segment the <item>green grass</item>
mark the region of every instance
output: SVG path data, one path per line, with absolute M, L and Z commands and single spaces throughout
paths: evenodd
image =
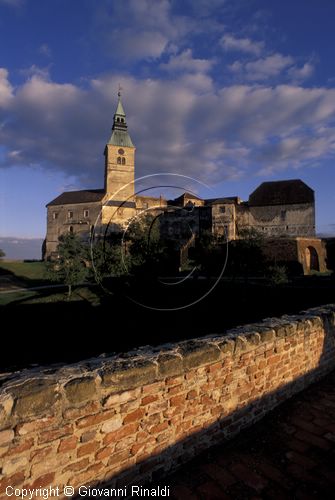
M 0 261 L 0 268 L 7 270 L 15 275 L 16 277 L 30 280 L 32 279 L 34 280 L 45 279 L 45 262 L 34 262 L 12 261 Z
M 62 302 L 67 300 L 67 289 L 56 289 L 49 288 L 41 290 L 28 290 L 28 288 L 34 287 L 42 285 L 51 286 L 55 284 L 47 279 L 46 274 L 46 267 L 44 262 L 3 261 L 0 261 L 0 269 L 7 270 L 9 275 L 12 275 L 8 282 L 8 292 L 1 285 L 0 301 L 0 305 L 7 305 L 14 302 L 25 304 Z M 96 292 L 98 292 L 98 287 L 91 288 L 90 286 L 82 286 L 74 289 L 70 301 L 83 301 L 97 306 L 100 302 L 99 297 Z M 22 287 L 27 287 L 27 291 L 19 290 L 15 291 L 13 287 L 21 288 Z M 0 286 L 1 284 L 1 273 L 0 275 Z

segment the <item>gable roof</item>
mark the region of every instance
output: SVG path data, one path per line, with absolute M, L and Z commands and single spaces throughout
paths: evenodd
M 207 199 L 205 201 L 205 205 L 224 204 L 239 204 L 239 197 L 223 197 L 219 198 L 215 198 Z
M 249 206 L 260 206 L 283 205 L 307 203 L 314 203 L 314 191 L 301 180 L 299 179 L 295 179 L 293 180 L 263 182 L 249 197 Z
M 102 200 L 105 195 L 105 189 L 96 189 L 94 190 L 86 190 L 65 192 L 60 195 L 46 205 L 47 206 L 56 206 L 70 204 L 85 203 L 98 202 Z

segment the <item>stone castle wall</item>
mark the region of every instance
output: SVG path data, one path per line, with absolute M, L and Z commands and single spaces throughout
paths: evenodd
M 319 308 L 314 308 L 297 315 L 268 319 L 256 324 L 243 326 L 225 333 L 149 349 L 140 349 L 122 356 L 95 358 L 71 365 L 32 369 L 0 376 L 0 498 L 4 497 L 8 485 L 18 487 L 75 486 L 110 482 L 119 485 L 156 479 L 210 446 L 232 437 L 243 428 L 251 425 L 276 406 L 335 368 L 335 304 Z
M 277 237 L 283 235 L 289 237 L 297 236 L 306 237 L 315 235 L 315 208 L 314 203 L 298 204 L 290 205 L 254 206 L 237 206 L 236 224 L 240 229 L 252 227 L 263 233 L 266 237 Z

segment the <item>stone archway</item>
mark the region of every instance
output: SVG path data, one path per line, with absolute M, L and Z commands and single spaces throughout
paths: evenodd
M 308 246 L 306 249 L 306 259 L 307 269 L 310 271 L 314 270 L 316 271 L 320 271 L 319 258 L 318 254 L 316 250 L 313 246 Z

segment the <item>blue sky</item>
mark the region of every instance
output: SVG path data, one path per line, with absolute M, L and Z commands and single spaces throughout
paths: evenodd
M 131 136 L 137 147 L 136 176 L 165 172 L 185 175 L 210 185 L 211 192 L 192 182 L 181 182 L 180 189 L 196 189 L 202 196 L 235 195 L 247 199 L 250 192 L 264 180 L 301 178 L 316 191 L 318 232 L 335 233 L 335 174 L 334 165 L 335 143 L 335 34 L 334 30 L 335 4 L 332 0 L 124 0 L 0 0 L 0 236 L 23 237 L 45 237 L 45 204 L 64 190 L 103 187 L 103 150 L 110 133 L 118 86 L 121 82 Z

